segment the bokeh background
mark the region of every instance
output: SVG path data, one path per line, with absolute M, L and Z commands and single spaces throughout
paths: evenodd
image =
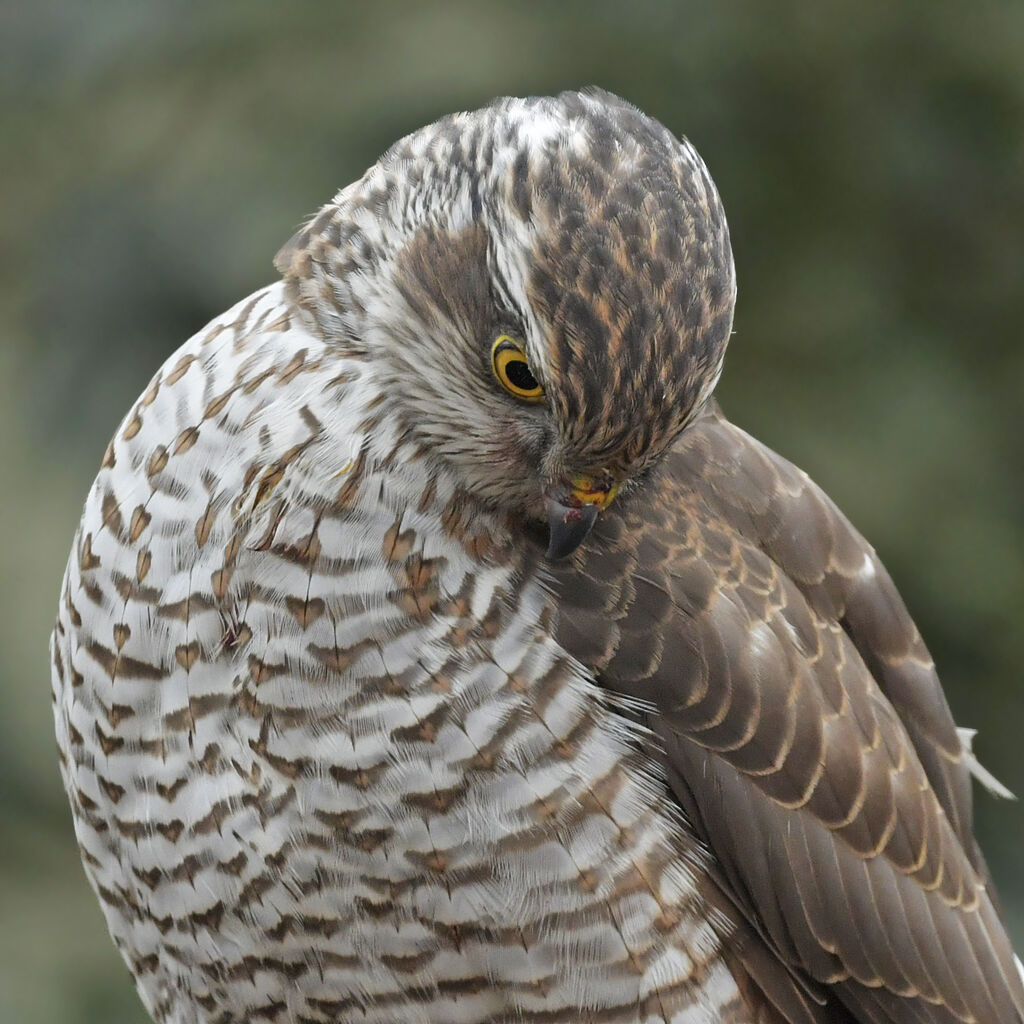
M 46 642 L 72 532 L 107 439 L 157 365 L 205 321 L 272 277 L 271 257 L 297 224 L 401 135 L 451 110 L 478 106 L 498 94 L 547 92 L 594 82 L 621 94 L 695 142 L 720 186 L 731 224 L 741 287 L 735 334 L 719 395 L 732 418 L 805 468 L 826 488 L 881 551 L 934 653 L 959 722 L 980 729 L 977 747 L 984 762 L 1013 789 L 1024 790 L 1024 3 L 815 3 L 792 0 L 702 3 L 616 2 L 276 3 L 10 0 L 0 8 L 0 781 L 0 1019 L 21 1024 L 140 1024 L 144 1017 L 82 874 L 59 782 L 50 722 Z M 977 821 L 1018 942 L 1024 948 L 1024 810 L 979 793 Z

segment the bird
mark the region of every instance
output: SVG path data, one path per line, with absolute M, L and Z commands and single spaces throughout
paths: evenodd
M 410 133 L 302 226 L 276 257 L 277 280 L 216 318 L 168 358 L 119 426 L 88 495 L 65 573 L 49 655 L 60 766 L 86 873 L 147 1011 L 159 1024 L 339 1024 L 696 1024 L 1012 1024 L 1024 1021 L 1024 987 L 972 823 L 972 777 L 997 790 L 953 720 L 927 648 L 877 553 L 808 475 L 728 421 L 713 395 L 732 328 L 737 282 L 726 218 L 710 173 L 692 145 L 617 96 L 594 88 L 551 97 L 505 98 Z

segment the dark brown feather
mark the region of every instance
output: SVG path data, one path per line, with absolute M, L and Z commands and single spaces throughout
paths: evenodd
M 607 513 L 571 565 L 554 568 L 561 642 L 609 689 L 643 699 L 657 710 L 645 718 L 663 745 L 668 780 L 685 813 L 713 854 L 717 881 L 740 942 L 733 944 L 737 977 L 772 1004 L 785 1020 L 1012 1024 L 1024 1020 L 1024 993 L 1008 939 L 987 890 L 989 883 L 973 837 L 970 780 L 956 731 L 930 657 L 891 580 L 866 542 L 807 476 L 730 424 L 713 407 L 687 429 L 655 479 L 615 513 Z

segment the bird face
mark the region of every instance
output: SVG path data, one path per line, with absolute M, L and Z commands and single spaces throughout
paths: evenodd
M 399 142 L 358 182 L 347 189 L 284 249 L 278 259 L 297 304 L 306 309 L 326 336 L 374 363 L 383 392 L 400 421 L 399 436 L 413 439 L 427 457 L 455 467 L 460 480 L 483 502 L 518 516 L 549 521 L 549 558 L 565 557 L 582 542 L 602 510 L 653 466 L 705 401 L 718 378 L 732 321 L 735 286 L 727 226 L 715 187 L 696 151 L 634 108 L 607 93 L 568 93 L 553 99 L 503 100 L 481 111 L 447 118 Z

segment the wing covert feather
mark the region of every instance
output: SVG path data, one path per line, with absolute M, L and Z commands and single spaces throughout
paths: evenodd
M 646 721 L 662 742 L 668 782 L 716 861 L 717 878 L 738 928 L 755 937 L 739 955 L 753 978 L 755 960 L 766 991 L 763 957 L 769 950 L 783 974 L 821 995 L 795 1009 L 774 1004 L 786 1019 L 893 1021 L 1010 1023 L 1024 1021 L 1024 990 L 972 836 L 969 770 L 932 662 L 895 588 L 870 547 L 808 477 L 733 427 L 714 409 L 691 426 L 641 499 L 601 518 L 592 541 L 554 571 L 559 641 L 612 690 L 642 699 L 657 709 Z
M 962 748 L 931 657 L 896 588 L 873 548 L 861 537 L 835 505 L 806 474 L 725 419 L 713 404 L 676 449 L 674 474 L 694 487 L 712 511 L 765 553 L 793 581 L 819 616 L 840 624 L 848 632 L 869 671 L 904 723 L 936 794 L 976 868 L 985 871 L 972 832 L 972 793 Z

